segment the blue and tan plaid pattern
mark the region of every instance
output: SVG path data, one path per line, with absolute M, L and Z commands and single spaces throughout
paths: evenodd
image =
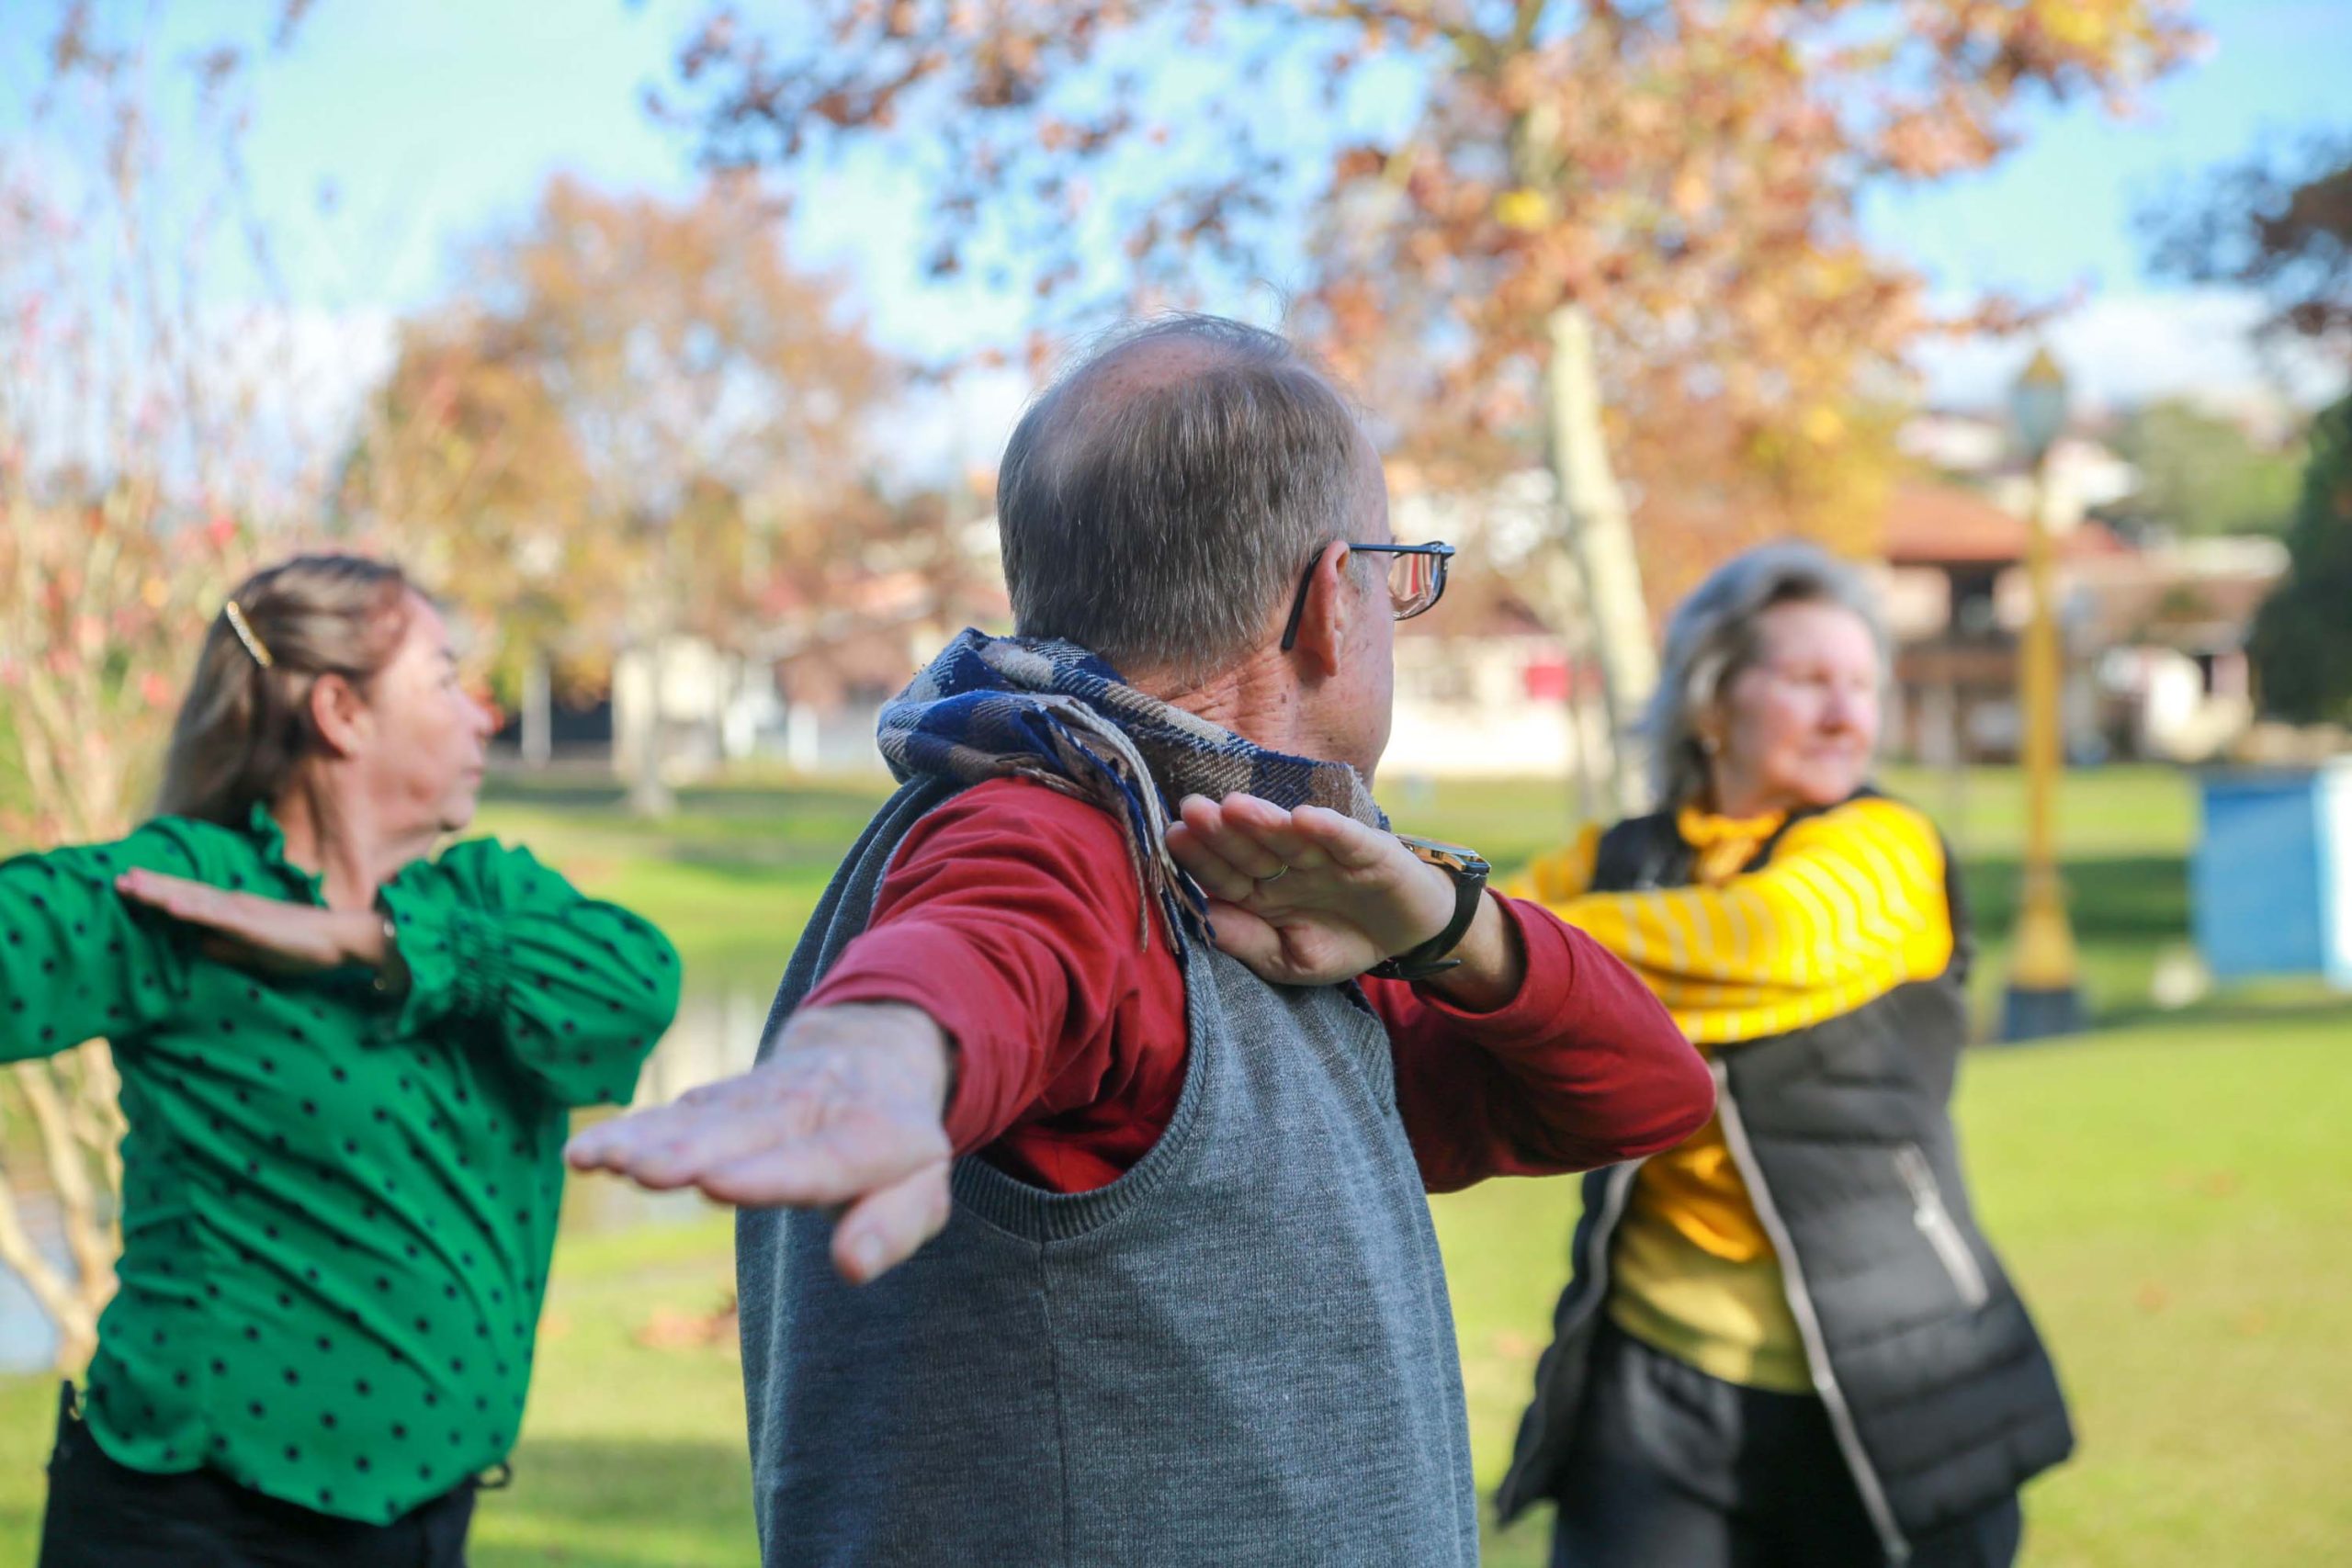
M 1308 804 L 1329 807 L 1385 829 L 1388 824 L 1363 779 L 1350 765 L 1274 752 L 1126 684 L 1107 662 L 1076 644 L 1057 640 L 990 637 L 967 628 L 882 712 L 876 740 L 897 779 L 942 778 L 967 784 L 996 777 L 1020 776 L 1099 806 L 1121 822 L 1146 902 L 1139 914 L 1139 942 L 1148 946 L 1152 895 L 1158 895 L 1176 950 L 1204 919 L 1200 895 L 1164 848 L 1174 802 L 1195 793 L 1215 799 L 1243 791 L 1289 809 Z

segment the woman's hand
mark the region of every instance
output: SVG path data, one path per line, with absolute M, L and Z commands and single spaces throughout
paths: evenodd
M 116 877 L 115 886 L 123 897 L 211 932 L 203 948 L 211 956 L 249 968 L 270 972 L 300 973 L 330 968 L 355 962 L 381 968 L 390 955 L 380 917 L 368 910 L 335 910 L 216 888 L 203 883 L 142 869 L 133 869 Z
M 1272 983 L 1327 985 L 1354 977 L 1394 953 L 1409 950 L 1443 931 L 1453 917 L 1456 895 L 1451 876 L 1418 858 L 1396 838 L 1336 811 L 1313 806 L 1286 810 L 1257 797 L 1237 792 L 1217 802 L 1194 795 L 1179 803 L 1182 821 L 1170 827 L 1170 852 L 1208 896 L 1218 946 Z

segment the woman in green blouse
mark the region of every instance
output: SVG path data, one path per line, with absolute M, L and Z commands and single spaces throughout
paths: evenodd
M 427 859 L 436 840 L 471 819 L 490 723 L 460 686 L 441 616 L 395 567 L 352 557 L 306 557 L 244 582 L 207 634 L 172 742 L 157 817 L 124 840 L 20 857 L 0 867 L 0 1061 L 43 1055 L 100 1034 L 112 1041 L 125 1112 L 123 1253 L 80 1405 L 69 1386 L 52 1460 L 42 1568 L 461 1562 L 476 1475 L 503 1461 L 520 1424 L 563 1177 L 560 1151 L 571 1107 L 623 1100 L 676 1006 L 680 965 L 664 937 L 629 911 L 584 898 L 526 852 L 475 839 Z

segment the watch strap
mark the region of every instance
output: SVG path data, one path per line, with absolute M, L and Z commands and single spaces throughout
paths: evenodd
M 1393 955 L 1364 972 L 1374 978 L 1410 981 L 1421 979 L 1460 965 L 1462 959 L 1451 955 L 1466 935 L 1476 919 L 1486 890 L 1487 873 L 1483 866 L 1471 870 L 1440 860 L 1430 860 L 1453 878 L 1457 899 L 1453 918 L 1440 933 L 1418 946 Z

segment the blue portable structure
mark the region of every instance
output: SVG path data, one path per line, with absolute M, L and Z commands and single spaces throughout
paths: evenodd
M 2216 978 L 2298 974 L 2322 974 L 2335 986 L 2352 990 L 2352 758 L 2342 758 L 2315 768 L 2210 772 L 2201 775 L 2202 830 L 2190 864 L 2192 927 L 2200 954 Z

